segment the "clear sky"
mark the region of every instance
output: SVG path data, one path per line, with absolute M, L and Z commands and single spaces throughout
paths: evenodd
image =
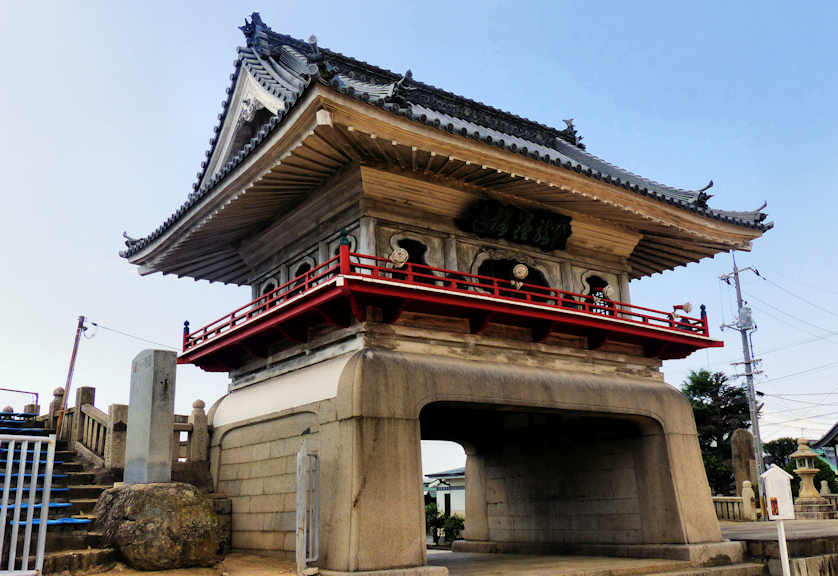
M 776 227 L 739 258 L 740 265 L 758 267 L 765 281 L 748 274 L 743 285 L 759 327 L 754 336 L 755 353 L 764 358 L 758 389 L 770 394 L 794 394 L 786 397 L 765 396 L 763 435 L 819 436 L 838 419 L 838 276 L 835 266 L 838 69 L 835 65 L 837 6 L 826 2 L 391 2 L 40 2 L 0 0 L 0 300 L 5 304 L 0 339 L 0 386 L 39 391 L 47 404 L 51 390 L 64 384 L 76 318 L 81 313 L 102 325 L 177 347 L 185 318 L 202 325 L 249 300 L 249 289 L 160 276 L 142 277 L 118 256 L 123 229 L 138 237 L 150 232 L 186 198 L 208 145 L 242 35 L 237 28 L 253 9 L 275 30 L 304 39 L 315 33 L 321 45 L 399 72 L 411 68 L 415 78 L 550 125 L 574 118 L 590 152 L 645 176 L 692 190 L 715 180 L 713 207 L 753 210 L 765 200 Z M 686 300 L 707 304 L 713 330 L 728 346 L 664 365 L 667 381 L 678 386 L 690 369 L 704 367 L 742 372 L 727 363 L 741 359 L 737 335 L 716 327 L 733 319 L 732 291 L 717 280 L 730 266 L 730 256 L 722 256 L 631 284 L 634 302 L 662 309 Z M 98 406 L 127 401 L 131 358 L 147 344 L 101 329 L 82 343 L 74 385 L 96 386 Z M 196 397 L 211 403 L 226 391 L 226 377 L 183 366 L 178 373 L 176 409 L 185 414 Z M 462 457 L 454 451 L 428 450 L 425 470 L 456 466 Z M 23 404 L 14 395 L 0 395 L 0 403 Z

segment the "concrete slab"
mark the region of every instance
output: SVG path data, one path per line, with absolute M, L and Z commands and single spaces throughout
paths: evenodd
M 723 535 L 726 539 L 742 541 L 769 540 L 777 540 L 777 528 L 775 522 L 719 522 Z M 838 537 L 838 520 L 786 520 L 784 523 L 787 540 L 798 539 L 805 539 L 827 537 Z
M 448 568 L 450 576 L 485 576 L 514 574 L 516 576 L 629 576 L 649 574 L 657 574 L 685 569 L 691 566 L 690 562 L 656 559 L 614 558 L 582 556 L 548 556 L 484 553 L 469 553 L 428 550 L 428 565 Z

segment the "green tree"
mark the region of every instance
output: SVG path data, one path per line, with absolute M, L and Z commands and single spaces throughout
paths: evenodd
M 750 426 L 750 419 L 747 398 L 744 389 L 728 383 L 728 377 L 722 372 L 712 372 L 703 369 L 696 371 L 692 371 L 682 385 L 681 391 L 687 396 L 693 409 L 702 456 L 710 485 L 714 493 L 726 493 L 731 490 L 733 483 L 730 453 L 730 435 L 738 428 L 746 428 Z
M 426 528 L 431 531 L 431 535 L 433 539 L 434 544 L 438 544 L 440 536 L 439 530 L 443 528 L 443 516 L 439 513 L 437 505 L 434 501 L 425 505 Z
M 774 464 L 785 469 L 789 463 L 789 456 L 797 450 L 797 440 L 789 437 L 784 437 L 767 442 L 763 444 L 764 452 L 772 456 Z

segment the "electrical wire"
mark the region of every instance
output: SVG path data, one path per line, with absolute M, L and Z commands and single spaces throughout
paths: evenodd
M 96 322 L 90 321 L 91 325 L 103 330 L 109 331 L 132 339 L 159 346 L 177 351 L 180 349 L 177 347 L 165 344 L 137 336 L 120 330 L 108 327 Z
M 815 308 L 833 316 L 838 317 L 838 312 L 835 312 L 805 298 L 784 287 L 764 276 L 758 276 L 765 281 L 793 297 Z

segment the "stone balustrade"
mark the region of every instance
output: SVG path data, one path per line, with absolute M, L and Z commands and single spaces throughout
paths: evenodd
M 123 470 L 125 466 L 126 439 L 128 423 L 128 404 L 111 404 L 106 412 L 95 407 L 95 387 L 81 387 L 76 392 L 75 406 L 68 406 L 64 414 L 58 434 L 58 439 L 67 441 L 71 449 L 96 466 L 112 470 Z M 205 403 L 201 400 L 195 400 L 191 415 L 175 415 L 173 427 L 172 463 L 203 463 L 208 462 L 209 434 Z M 64 398 L 64 388 L 55 388 L 47 414 L 37 417 L 46 422 L 48 427 L 56 428 Z
M 721 521 L 755 521 L 757 518 L 757 511 L 755 503 L 755 493 L 749 481 L 744 481 L 742 484 L 741 496 L 714 496 L 713 501 L 717 517 Z

